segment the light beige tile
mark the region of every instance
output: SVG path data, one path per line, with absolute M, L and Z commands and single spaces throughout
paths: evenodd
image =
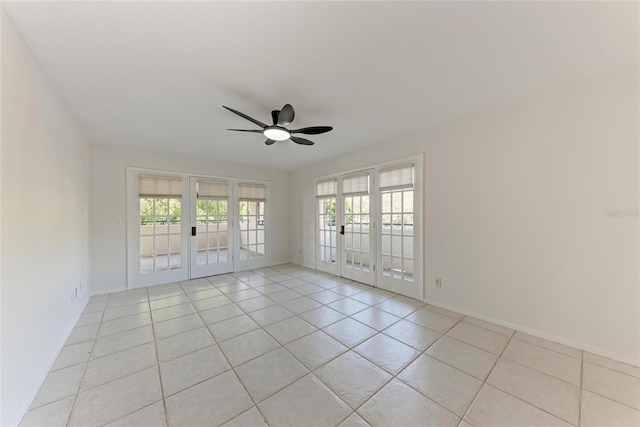
M 300 314 L 304 312 L 309 311 L 316 308 L 321 306 L 322 304 L 307 297 L 302 297 L 296 299 L 287 301 L 282 303 L 281 305 L 290 311 L 295 314 Z
M 72 396 L 65 399 L 59 400 L 49 404 L 28 411 L 20 423 L 20 427 L 41 427 L 45 426 L 50 427 L 62 427 L 66 426 L 67 420 L 75 397 Z
M 401 373 L 398 378 L 421 392 L 431 399 L 459 416 L 463 415 L 482 386 L 482 382 L 427 355 L 422 355 Z
M 636 378 L 640 378 L 640 367 L 635 366 L 607 358 L 587 352 L 584 352 L 584 361 L 616 371 L 632 376 Z
M 267 295 L 289 289 L 277 283 L 272 283 L 274 284 L 270 284 L 263 286 L 262 286 L 255 288 L 256 290 L 265 295 Z
M 30 409 L 34 409 L 49 403 L 74 395 L 77 391 L 86 365 L 83 363 L 49 373 L 45 378 L 43 383 L 31 404 Z
M 279 303 L 299 298 L 302 295 L 290 289 L 286 289 L 281 291 L 269 294 L 269 298 Z
M 297 317 L 292 317 L 270 325 L 264 328 L 266 332 L 276 339 L 279 343 L 283 345 L 309 334 L 317 330 L 315 327 L 296 316 Z
M 250 312 L 259 310 L 276 304 L 274 301 L 267 297 L 263 296 L 258 296 L 258 297 L 245 300 L 238 302 L 236 305 L 246 312 Z
M 200 328 L 194 330 L 182 333 L 156 342 L 159 361 L 164 362 L 175 358 L 201 349 L 212 345 L 215 343 L 207 328 Z
M 225 285 L 217 285 L 218 289 L 224 294 L 226 295 L 231 293 L 238 292 L 243 290 L 250 289 L 250 286 L 249 286 L 241 281 L 238 281 L 234 282 L 225 282 Z
M 94 339 L 98 330 L 99 324 L 97 323 L 84 326 L 75 327 L 70 334 L 65 344 L 65 346 L 76 344 L 81 342 L 90 341 Z
M 150 304 L 151 310 L 157 310 L 174 306 L 179 305 L 185 304 L 190 302 L 186 295 L 180 293 L 180 295 L 159 299 L 151 301 Z
M 336 425 L 348 416 L 351 411 L 347 405 L 311 374 L 301 379 L 262 402 L 258 405 L 270 425 L 289 426 L 323 426 Z
M 205 324 L 209 325 L 238 316 L 245 313 L 238 307 L 232 304 L 231 305 L 227 305 L 210 309 L 205 311 L 200 312 L 200 315 Z
M 308 322 L 318 328 L 323 328 L 329 325 L 345 318 L 346 316 L 328 307 L 324 306 L 325 307 L 319 307 L 301 314 L 300 317 Z
M 93 343 L 91 340 L 63 347 L 56 359 L 51 369 L 51 372 L 64 368 L 88 361 Z
M 154 324 L 154 330 L 156 339 L 159 340 L 175 335 L 205 326 L 198 314 L 194 314 L 185 316 Z
M 373 426 L 436 427 L 456 426 L 459 418 L 423 395 L 395 378 L 368 401 L 357 411 L 360 416 Z
M 498 356 L 457 340 L 445 336 L 427 350 L 427 354 L 431 356 L 479 379 L 484 381 L 498 359 Z
M 324 288 L 310 283 L 303 285 L 294 288 L 296 292 L 302 295 L 309 295 L 320 292 L 325 290 Z
M 366 290 L 353 295 L 352 294 L 351 298 L 371 306 L 378 304 L 390 298 L 386 295 L 382 295 L 371 290 Z
M 266 421 L 264 419 L 257 408 L 255 406 L 250 409 L 235 417 L 223 425 L 223 427 L 267 427 Z
M 272 306 L 249 313 L 253 320 L 263 327 L 277 322 L 293 316 L 293 314 L 279 305 Z
M 149 310 L 149 304 L 146 302 L 141 303 L 123 306 L 115 308 L 110 308 L 105 311 L 103 317 L 103 321 L 113 320 L 114 319 L 133 315 L 148 312 Z
M 227 295 L 228 298 L 234 302 L 238 302 L 258 297 L 262 296 L 262 294 L 257 291 L 253 289 L 247 289 L 245 290 L 228 294 Z
M 105 356 L 114 353 L 134 347 L 143 344 L 149 343 L 154 341 L 153 330 L 151 326 L 143 326 L 143 327 L 97 338 L 91 356 L 92 359 Z
M 148 368 L 157 365 L 155 343 L 149 343 L 100 358 L 94 359 L 89 362 L 81 384 L 80 391 L 85 390 Z
M 356 409 L 391 379 L 390 375 L 372 363 L 352 351 L 350 351 L 340 356 L 314 371 L 314 374 L 352 408 Z
M 235 337 L 259 328 L 259 327 L 248 315 L 241 315 L 207 326 L 218 343 Z
M 324 291 L 309 295 L 308 297 L 322 304 L 328 304 L 338 300 L 344 298 L 343 296 L 337 293 L 333 292 L 329 290 Z
M 497 355 L 500 355 L 503 351 L 510 339 L 509 337 L 465 322 L 461 322 L 447 332 L 447 335 Z
M 166 399 L 168 424 L 178 426 L 202 426 L 219 425 L 233 418 L 251 407 L 253 403 L 236 376 L 231 370 L 176 394 Z
M 99 323 L 102 319 L 103 314 L 102 310 L 97 312 L 92 312 L 81 315 L 76 325 L 74 326 L 86 326 L 92 324 Z
M 160 364 L 160 370 L 164 396 L 169 396 L 217 375 L 231 368 L 218 346 L 211 346 L 175 359 Z
M 164 403 L 161 401 L 145 407 L 131 414 L 125 416 L 117 420 L 106 425 L 105 427 L 162 427 L 166 426 L 166 423 L 164 409 Z
M 191 303 L 197 310 L 201 312 L 215 308 L 222 307 L 227 305 L 232 304 L 232 301 L 224 295 L 215 296 L 203 299 L 195 300 Z
M 517 331 L 514 336 L 514 339 L 517 339 L 523 341 L 558 352 L 578 359 L 582 359 L 582 351 L 556 342 L 537 337 L 521 332 Z
M 252 360 L 237 367 L 236 371 L 242 382 L 255 402 L 261 401 L 310 372 L 302 365 L 283 348 L 279 348 Z
M 366 289 L 348 284 L 340 284 L 330 288 L 332 291 L 344 296 L 347 297 L 351 296 L 364 291 Z M 323 282 L 320 286 L 324 289 L 326 289 Z
M 429 310 L 425 307 L 405 317 L 405 319 L 411 321 L 420 325 L 439 332 L 445 332 L 458 322 L 457 320 L 450 317 L 439 314 Z
M 345 298 L 335 301 L 327 305 L 328 307 L 345 315 L 349 316 L 366 309 L 370 307 L 365 304 L 350 298 Z
M 560 380 L 511 361 L 502 358 L 498 363 L 488 379 L 487 383 L 550 413 L 574 425 L 578 425 L 580 392 L 579 388 Z
M 192 314 L 194 314 L 196 311 L 193 306 L 189 303 L 182 304 L 154 310 L 152 312 L 152 316 L 154 323 L 168 320 Z
M 473 425 L 479 427 L 489 426 L 494 427 L 512 427 L 516 426 L 539 427 L 551 427 L 555 426 L 564 427 L 568 427 L 572 425 L 564 421 L 489 385 L 484 385 L 468 412 L 464 418 Z
M 145 289 L 142 289 L 145 293 L 128 294 L 124 296 L 113 296 L 117 294 L 112 294 L 112 296 L 109 300 L 106 306 L 107 309 L 112 309 L 129 305 L 139 304 L 144 303 L 148 303 L 148 297 Z
M 378 334 L 353 348 L 354 351 L 388 372 L 394 375 L 405 367 L 420 354 L 417 350 L 383 334 Z
M 88 303 L 83 311 L 83 315 L 84 314 L 99 312 L 103 312 L 107 305 L 107 301 L 102 301 L 100 302 L 92 303 Z
M 396 339 L 421 351 L 423 351 L 437 340 L 441 335 L 441 333 L 432 330 L 421 326 L 415 323 L 403 319 L 383 330 L 383 333 Z
M 392 314 L 399 317 L 404 317 L 412 313 L 425 306 L 423 302 L 414 299 L 398 296 L 383 301 L 375 306 L 375 307 L 384 311 Z
M 380 331 L 390 326 L 400 320 L 401 318 L 376 308 L 370 307 L 351 316 L 352 318 L 369 326 L 379 331 Z
M 232 366 L 237 366 L 248 361 L 264 354 L 280 346 L 275 340 L 262 330 L 258 329 L 220 343 L 220 347 L 227 357 Z
M 196 291 L 191 290 L 193 289 L 186 290 L 187 296 L 192 302 L 200 300 L 219 296 L 223 295 L 221 291 L 211 285 L 203 287 L 203 289 L 199 289 Z
M 339 341 L 348 347 L 352 347 L 357 345 L 369 338 L 378 332 L 374 329 L 350 318 L 346 318 L 324 328 L 323 331 Z
M 447 316 L 456 320 L 460 320 L 465 316 L 461 314 L 447 309 L 436 306 L 435 305 L 427 304 L 424 308 L 428 310 L 442 315 Z
M 338 426 L 341 427 L 370 427 L 370 424 L 369 424 L 361 417 L 355 412 L 354 412 L 344 421 Z
M 586 362 L 583 367 L 583 388 L 618 402 L 632 407 L 636 409 L 640 409 L 640 379 L 635 377 Z
M 469 316 L 465 316 L 463 320 L 464 323 L 469 323 L 500 334 L 510 337 L 514 334 L 514 330 L 486 321 Z
M 115 319 L 108 321 L 104 321 L 100 324 L 100 328 L 97 335 L 100 337 L 137 328 L 151 324 L 151 316 L 149 312 L 139 314 Z
M 311 334 L 294 341 L 284 347 L 289 351 L 304 365 L 309 369 L 313 370 L 344 352 L 347 351 L 347 347 L 341 344 L 326 334 L 321 331 L 317 331 Z
M 512 340 L 504 353 L 504 357 L 529 367 L 563 380 L 572 384 L 579 386 L 580 382 L 581 361 L 572 357 L 542 347 L 518 340 Z
M 158 370 L 154 367 L 105 384 L 78 394 L 76 402 L 72 410 L 69 426 L 80 426 L 84 427 L 102 425 L 114 421 L 161 399 L 161 393 Z
M 581 418 L 581 425 L 585 427 L 636 427 L 640 425 L 640 411 L 634 409 L 590 392 L 584 389 L 582 393 Z

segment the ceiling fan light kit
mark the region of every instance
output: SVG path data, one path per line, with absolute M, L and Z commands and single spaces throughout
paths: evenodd
M 295 117 L 295 112 L 293 108 L 290 104 L 285 104 L 281 110 L 274 110 L 271 112 L 273 123 L 271 126 L 257 120 L 247 115 L 229 107 L 224 106 L 222 107 L 244 118 L 261 127 L 263 130 L 251 129 L 228 129 L 226 130 L 254 133 L 261 133 L 267 138 L 265 145 L 271 145 L 278 141 L 291 140 L 296 144 L 305 145 L 314 145 L 314 142 L 304 138 L 292 136 L 292 134 L 296 133 L 314 135 L 329 132 L 334 128 L 327 126 L 320 126 L 308 127 L 294 130 L 290 130 L 285 127 L 291 123 Z

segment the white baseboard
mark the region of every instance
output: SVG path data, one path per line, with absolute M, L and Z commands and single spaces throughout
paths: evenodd
M 90 296 L 86 296 L 80 307 L 82 307 L 65 327 L 65 331 L 60 342 L 57 343 L 49 357 L 49 362 L 40 373 L 39 378 L 29 392 L 19 410 L 10 424 L 11 426 L 15 426 L 19 425 L 32 403 L 53 365 L 64 345 L 78 321 L 84 310 L 89 300 Z
M 552 341 L 571 347 L 628 364 L 634 366 L 640 366 L 640 362 L 631 358 L 594 346 L 572 340 L 523 325 L 506 321 L 451 305 L 428 299 L 423 302 L 436 306 L 450 310 L 462 314 L 470 316 L 525 333 L 534 336 Z

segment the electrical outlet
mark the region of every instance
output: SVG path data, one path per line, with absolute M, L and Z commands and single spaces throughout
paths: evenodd
M 442 279 L 438 277 L 437 279 L 436 277 L 436 287 L 442 287 Z

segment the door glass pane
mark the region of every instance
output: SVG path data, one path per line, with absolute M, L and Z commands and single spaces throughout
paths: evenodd
M 413 281 L 413 247 L 414 243 L 413 232 L 413 189 L 399 189 L 381 192 L 381 198 L 382 210 L 389 209 L 390 214 L 382 213 L 382 225 L 381 229 L 382 239 L 382 275 L 406 281 Z
M 349 195 L 343 197 L 343 204 L 345 231 L 344 239 L 345 249 L 345 267 L 364 271 L 369 271 L 370 259 L 369 261 L 370 243 L 369 234 L 370 230 L 369 215 L 369 195 Z
M 181 199 L 176 197 L 159 197 L 140 197 L 140 204 L 140 265 L 140 273 L 151 273 L 157 271 L 164 271 L 174 268 L 181 268 Z

